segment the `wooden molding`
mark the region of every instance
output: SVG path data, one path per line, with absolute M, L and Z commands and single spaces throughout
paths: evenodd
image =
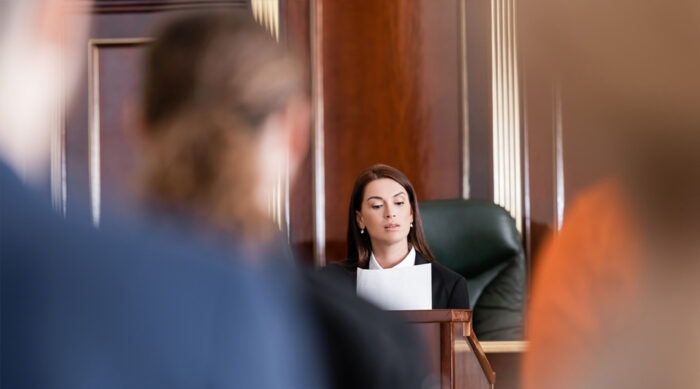
M 481 347 L 485 353 L 522 353 L 527 351 L 529 342 L 525 341 L 484 341 L 479 343 Z
M 123 13 L 146 12 L 152 12 L 189 9 L 201 9 L 215 7 L 238 7 L 249 8 L 251 3 L 247 0 L 202 0 L 200 1 L 190 0 L 96 0 L 92 1 L 82 0 L 77 0 L 71 5 L 80 11 L 96 13 Z
M 144 37 L 136 37 L 134 38 L 113 38 L 89 39 L 87 43 L 88 75 L 88 162 L 90 197 L 92 220 L 95 227 L 99 226 L 101 210 L 101 170 L 100 166 L 101 162 L 100 139 L 100 111 L 99 90 L 100 86 L 99 71 L 99 47 L 109 46 L 140 45 L 152 43 L 154 38 Z
M 434 309 L 432 310 L 421 310 L 399 311 L 409 317 L 410 317 L 410 322 L 417 323 L 444 322 L 471 322 L 472 318 L 472 310 L 442 309 Z

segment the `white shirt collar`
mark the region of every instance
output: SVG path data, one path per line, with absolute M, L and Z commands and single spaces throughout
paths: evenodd
M 415 264 L 416 253 L 414 248 L 412 246 L 410 250 L 404 259 L 393 267 L 392 269 L 404 267 L 414 266 Z M 371 253 L 369 264 L 369 270 L 385 270 L 377 261 L 373 253 Z

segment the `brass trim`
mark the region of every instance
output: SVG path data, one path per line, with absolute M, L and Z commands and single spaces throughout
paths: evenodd
M 99 71 L 99 48 L 105 46 L 134 45 L 151 43 L 153 38 L 98 38 L 88 40 L 87 45 L 88 71 L 88 156 L 89 186 L 92 220 L 95 227 L 99 227 L 101 206 L 100 132 L 99 84 L 100 86 Z
M 482 349 L 486 353 L 521 353 L 526 352 L 529 346 L 529 342 L 525 341 L 485 341 L 479 343 Z

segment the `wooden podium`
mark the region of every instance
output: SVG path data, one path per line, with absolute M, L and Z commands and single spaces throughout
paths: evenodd
M 479 389 L 483 388 L 494 389 L 495 375 L 472 329 L 472 310 L 418 310 L 416 311 L 402 311 L 408 322 L 417 327 L 418 332 L 424 335 L 429 354 L 428 356 L 432 373 L 440 378 L 440 389 L 471 388 Z

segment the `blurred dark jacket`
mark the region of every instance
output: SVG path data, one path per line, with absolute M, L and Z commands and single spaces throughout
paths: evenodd
M 310 271 L 306 276 L 308 284 L 308 292 L 321 332 L 333 387 L 339 388 L 422 388 L 430 382 L 424 346 L 419 335 L 398 314 L 382 310 L 363 300 L 342 284 L 343 280 L 330 275 Z
M 248 251 L 256 258 L 245 258 L 270 275 L 268 283 L 294 285 L 285 289 L 299 292 L 298 310 L 308 319 L 306 326 L 314 331 L 314 337 L 308 336 L 306 342 L 314 342 L 320 361 L 316 369 L 327 374 L 330 388 L 423 388 L 428 376 L 424 350 L 419 337 L 402 318 L 394 313 L 383 311 L 361 299 L 337 280 L 298 265 L 286 239 L 281 236 L 277 236 L 264 242 L 247 241 Z M 145 212 L 151 215 L 150 219 L 156 229 L 168 230 L 172 225 L 185 224 L 189 226 L 188 234 L 218 247 L 223 251 L 229 251 L 239 245 L 231 231 L 214 226 L 183 210 L 155 204 L 145 204 Z M 226 259 L 238 266 L 242 257 L 234 256 Z
M 1 348 L 2 388 L 199 388 L 315 388 L 325 386 L 321 379 L 322 371 L 314 370 L 318 365 L 303 314 L 298 311 L 291 284 L 271 279 L 269 275 L 242 265 L 232 266 L 220 253 L 192 243 L 184 237 L 159 233 L 138 225 L 102 226 L 98 232 L 89 225 L 59 217 L 21 185 L 9 169 L 0 163 Z

